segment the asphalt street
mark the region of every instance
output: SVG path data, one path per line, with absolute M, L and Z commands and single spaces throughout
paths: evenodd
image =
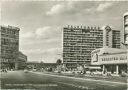
M 127 85 L 126 83 L 114 82 L 99 80 L 88 79 L 78 78 L 63 76 L 54 75 L 42 73 L 43 72 L 30 72 L 26 73 L 23 71 L 10 71 L 12 72 L 5 73 L 1 73 L 1 88 L 4 89 L 25 89 L 48 90 L 127 90 Z

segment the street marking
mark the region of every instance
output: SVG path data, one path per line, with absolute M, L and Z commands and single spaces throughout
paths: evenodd
M 102 82 L 106 82 L 111 83 L 120 84 L 127 85 L 127 83 L 119 82 L 108 81 L 100 80 L 89 79 L 81 78 L 76 77 L 78 78 L 74 77 L 72 77 L 64 76 L 54 75 L 43 73 L 37 72 L 39 73 L 35 72 L 31 72 L 33 73 L 46 75 L 57 77 L 70 78 L 71 79 L 82 80 L 86 80 L 91 81 L 89 80 L 94 81 L 98 82 L 96 81 Z
M 104 85 L 112 86 L 116 86 L 117 85 L 105 84 L 101 83 L 97 83 L 97 84 Z
M 90 87 L 83 86 L 72 84 L 61 82 L 56 82 L 54 83 L 58 83 L 67 85 L 77 88 L 89 90 L 94 90 L 94 88 L 90 88 Z

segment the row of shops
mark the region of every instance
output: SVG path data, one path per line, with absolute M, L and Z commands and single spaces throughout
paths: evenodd
M 100 66 L 104 74 L 108 72 L 112 74 L 120 74 L 124 72 L 127 73 L 127 67 L 128 69 L 127 65 L 128 59 L 127 61 L 128 57 L 126 56 L 128 56 L 127 52 L 128 52 L 126 49 L 122 49 L 110 48 L 107 47 L 103 48 L 97 49 L 93 51 L 92 51 L 91 55 L 92 59 L 91 61 L 91 65 L 95 65 L 99 67 Z

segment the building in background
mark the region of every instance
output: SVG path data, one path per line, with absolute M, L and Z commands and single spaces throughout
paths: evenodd
M 14 69 L 16 65 L 16 61 L 18 60 L 19 48 L 19 33 L 20 29 L 16 27 L 10 26 L 0 26 L 0 50 L 1 54 L 0 52 L 1 56 L 0 54 L 1 68 L 3 68 Z
M 123 30 L 124 28 L 123 32 L 123 36 L 122 34 L 123 38 L 123 44 L 124 48 L 127 48 L 128 50 L 128 12 L 126 12 L 123 16 L 123 21 L 124 19 L 123 26 Z
M 19 50 L 18 59 L 16 64 L 16 68 L 19 69 L 25 69 L 26 68 L 27 56 L 21 52 Z
M 123 40 L 121 49 L 116 49 L 112 47 L 113 48 L 107 47 L 106 47 L 98 49 L 92 51 L 91 56 L 91 65 L 96 65 L 101 66 L 102 69 L 104 73 L 107 72 L 111 72 L 112 74 L 116 73 L 114 74 L 121 74 L 123 72 L 127 73 L 128 65 L 127 67 L 128 59 L 128 50 L 127 52 L 128 46 L 128 12 L 126 12 L 123 16 L 123 28 L 121 36 Z M 115 39 L 113 39 L 113 43 L 116 42 L 118 41 Z M 114 38 L 118 38 L 117 36 Z M 107 36 L 110 37 L 111 39 L 111 36 Z M 119 32 L 114 32 L 117 33 Z M 113 45 L 116 46 L 118 45 Z
M 63 28 L 63 63 L 67 65 L 67 67 L 71 68 L 75 67 L 73 68 L 77 67 L 77 64 L 88 64 L 86 65 L 90 64 L 91 58 L 91 52 L 96 49 L 99 48 L 105 47 L 107 46 L 113 48 L 120 48 L 120 31 L 111 29 L 109 26 L 106 26 L 102 28 L 98 27 L 89 27 L 79 26 L 75 27 L 71 26 L 68 26 Z
M 108 26 L 104 26 L 102 27 L 103 33 L 103 47 L 107 47 L 105 46 L 112 48 L 120 48 L 121 42 L 120 35 L 121 35 L 119 30 L 115 30 L 111 29 L 112 28 Z
M 41 64 L 40 62 L 36 61 L 27 61 L 26 63 L 28 68 L 30 69 L 39 68 L 40 68 Z
M 106 47 L 104 48 L 97 49 L 92 51 L 91 56 L 92 57 L 91 61 L 91 65 L 96 65 L 94 66 L 98 65 L 96 66 L 101 66 L 103 73 L 111 72 L 113 74 L 121 74 L 123 72 L 127 73 L 127 60 L 128 58 L 126 49 L 119 49 Z
M 20 29 L 16 27 L 12 26 L 0 26 L 0 53 L 1 51 L 0 56 L 1 68 L 12 69 L 21 69 L 22 67 L 22 70 L 24 66 L 25 68 L 25 64 L 27 60 L 27 56 L 23 54 L 23 53 L 19 51 L 19 33 Z
M 50 70 L 52 71 L 54 69 L 56 69 L 58 64 L 56 63 L 46 63 L 33 61 L 29 61 L 26 63 L 28 68 L 30 69 L 43 70 L 41 69 L 46 70 L 52 69 Z

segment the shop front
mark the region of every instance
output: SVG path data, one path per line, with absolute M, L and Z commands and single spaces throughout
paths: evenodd
M 102 69 L 104 74 L 108 72 L 110 72 L 112 74 L 122 74 L 123 72 L 127 73 L 127 64 L 104 64 L 106 65 L 102 65 Z
M 127 51 L 125 50 L 120 49 L 106 48 L 100 48 L 102 49 L 98 49 L 94 51 L 93 50 L 91 57 L 92 55 L 92 59 L 91 64 L 93 65 L 97 65 L 101 66 L 103 74 L 108 73 L 108 72 L 112 74 L 118 74 L 127 73 L 127 59 L 128 59 L 127 55 Z

